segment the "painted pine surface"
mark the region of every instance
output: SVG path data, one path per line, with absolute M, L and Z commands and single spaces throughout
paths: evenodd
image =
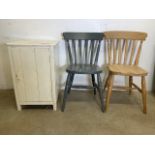
M 48 105 L 50 104 L 54 106 L 54 110 L 56 110 L 56 106 L 57 98 L 58 94 L 56 89 L 58 89 L 55 76 L 55 61 L 53 60 L 54 56 L 53 51 L 54 48 L 51 48 L 51 45 L 34 45 L 32 46 L 31 44 L 22 46 L 20 45 L 15 44 L 10 45 L 9 43 L 9 51 L 11 66 L 13 80 L 16 97 L 17 104 L 18 110 L 21 110 L 21 105 L 42 105 L 40 104 Z

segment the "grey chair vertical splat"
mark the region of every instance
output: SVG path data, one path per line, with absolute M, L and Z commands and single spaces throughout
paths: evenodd
M 65 88 L 64 93 L 63 101 L 61 109 L 63 113 L 63 110 L 64 112 L 67 96 L 72 88 L 90 88 L 89 86 L 85 86 L 79 85 L 73 86 L 73 82 L 75 74 L 90 74 L 92 78 L 92 83 L 93 87 L 92 87 L 94 91 L 94 96 L 96 93 L 96 89 L 98 90 L 101 102 L 101 108 L 103 112 L 104 110 L 104 102 L 103 95 L 101 78 L 100 74 L 102 73 L 102 69 L 97 65 L 98 61 L 99 54 L 102 40 L 103 40 L 103 33 L 79 33 L 69 32 L 65 32 L 64 34 L 63 32 L 64 41 L 65 39 L 66 48 L 68 52 L 70 64 L 67 68 L 66 70 L 68 74 Z M 96 84 L 95 74 L 97 77 L 97 82 Z

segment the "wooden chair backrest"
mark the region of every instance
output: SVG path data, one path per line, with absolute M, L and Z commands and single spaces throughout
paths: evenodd
M 138 65 L 139 61 L 139 59 L 142 48 L 143 41 L 146 39 L 147 35 L 147 33 L 141 32 L 120 31 L 106 31 L 108 32 L 104 32 L 104 46 L 106 63 L 109 64 L 115 64 L 134 65 Z
M 101 43 L 101 42 L 103 39 L 103 33 L 89 33 L 81 32 L 83 33 L 77 32 L 64 32 L 63 35 L 66 45 L 66 48 L 68 52 L 69 56 L 70 63 L 71 65 L 82 64 L 87 64 L 96 65 L 98 61 L 99 54 Z

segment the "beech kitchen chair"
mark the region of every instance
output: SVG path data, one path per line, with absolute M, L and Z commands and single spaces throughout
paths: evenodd
M 129 87 L 123 87 L 128 90 L 129 90 L 129 94 L 131 94 L 133 87 L 139 90 L 139 91 L 142 95 L 143 105 L 143 113 L 147 113 L 147 100 L 146 85 L 145 76 L 147 75 L 147 71 L 138 66 L 140 54 L 141 53 L 143 41 L 146 39 L 147 35 L 146 33 L 140 32 L 117 31 L 110 31 L 108 32 L 104 32 L 104 47 L 106 54 L 109 73 L 105 85 L 104 89 L 107 88 L 106 105 L 106 110 L 108 109 L 113 85 L 113 79 L 115 75 L 128 76 L 129 78 Z M 136 85 L 133 81 L 133 76 L 140 77 L 141 77 L 141 88 Z M 117 86 L 117 88 L 122 88 L 121 86 Z
M 71 89 L 72 88 L 88 88 L 86 89 L 92 88 L 94 91 L 94 96 L 96 93 L 96 89 L 98 90 L 101 102 L 101 108 L 103 112 L 104 110 L 104 105 L 102 84 L 100 75 L 102 72 L 102 68 L 98 67 L 97 62 L 98 64 L 98 60 L 100 49 L 101 43 L 103 39 L 103 33 L 80 33 L 68 32 L 64 32 L 63 35 L 65 42 L 67 51 L 69 56 L 70 64 L 67 68 L 66 71 L 68 74 L 65 88 L 64 93 L 63 101 L 61 109 L 63 113 L 63 110 L 64 112 L 67 96 Z M 90 74 L 92 78 L 92 81 L 93 87 L 89 86 L 72 85 L 73 83 L 74 78 L 75 74 Z M 96 84 L 95 75 L 97 75 L 97 82 Z

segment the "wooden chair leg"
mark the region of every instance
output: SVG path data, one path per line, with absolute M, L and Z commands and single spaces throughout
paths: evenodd
M 101 78 L 100 74 L 97 74 L 98 88 L 98 90 L 101 102 L 101 109 L 103 113 L 104 111 L 104 98 L 103 91 Z
M 62 112 L 64 112 L 66 101 L 68 92 L 70 85 L 71 75 L 72 74 L 68 73 L 67 79 L 64 92 L 63 101 L 61 109 Z
M 113 75 L 109 74 L 109 79 L 107 85 L 108 87 L 106 101 L 106 111 L 107 111 L 109 106 L 111 94 L 112 94 L 113 78 Z
M 105 83 L 103 91 L 104 89 L 104 92 L 108 84 L 110 74 L 109 76 L 108 74 L 108 76 Z
M 96 91 L 95 84 L 95 74 L 90 75 L 92 76 L 92 82 L 94 89 L 94 95 L 96 95 Z
M 143 113 L 147 114 L 145 113 L 147 113 L 147 104 L 146 106 L 147 102 L 147 96 L 146 87 L 146 83 L 145 76 L 142 76 L 141 79 L 142 95 L 143 105 Z
M 131 76 L 129 76 L 129 95 L 131 95 L 132 91 L 132 89 L 133 77 Z

